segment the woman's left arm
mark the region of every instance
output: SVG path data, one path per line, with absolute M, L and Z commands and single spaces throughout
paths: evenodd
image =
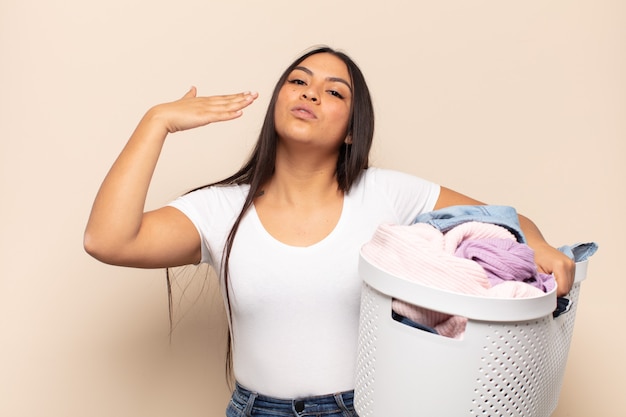
M 557 296 L 565 296 L 570 290 L 574 282 L 575 264 L 572 260 L 560 251 L 547 243 L 537 226 L 531 220 L 524 216 L 518 214 L 521 229 L 525 236 L 528 244 L 535 252 L 535 262 L 540 272 L 549 274 L 553 274 L 557 283 Z M 454 205 L 479 205 L 486 204 L 452 190 L 445 187 L 441 187 L 440 195 L 434 208 L 435 210 Z

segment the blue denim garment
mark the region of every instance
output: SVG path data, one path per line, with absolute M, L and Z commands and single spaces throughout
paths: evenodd
M 414 219 L 413 223 L 426 223 L 435 227 L 443 233 L 460 224 L 472 221 L 494 224 L 504 227 L 510 231 L 516 238 L 519 243 L 526 243 L 526 239 L 521 229 L 517 212 L 513 207 L 508 206 L 486 205 L 460 205 L 447 207 L 442 209 L 421 214 Z
M 593 242 L 588 242 L 586 243 L 578 243 L 571 245 L 565 245 L 558 248 L 562 252 L 568 256 L 568 257 L 576 262 L 581 262 L 586 260 L 595 253 L 598 249 L 597 243 Z
M 300 416 L 321 417 L 358 417 L 353 405 L 354 391 L 326 395 L 292 399 L 282 399 L 261 395 L 245 388 L 237 383 L 226 411 L 226 417 L 296 417 Z
M 576 262 L 580 262 L 585 261 L 597 251 L 598 247 L 597 243 L 593 242 L 589 242 L 585 243 L 578 243 L 571 245 L 565 245 L 558 248 L 559 252 L 560 251 Z M 572 303 L 570 299 L 566 297 L 557 297 L 557 307 L 553 313 L 553 317 L 557 317 L 569 311 Z

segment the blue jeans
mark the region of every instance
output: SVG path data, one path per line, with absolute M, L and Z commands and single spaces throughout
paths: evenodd
M 294 399 L 282 399 L 261 395 L 248 390 L 237 384 L 226 411 L 226 417 L 296 417 L 300 416 L 317 417 L 358 417 L 353 406 L 353 391 L 349 391 L 335 394 Z

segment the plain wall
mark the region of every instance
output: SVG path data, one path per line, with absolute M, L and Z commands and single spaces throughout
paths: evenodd
M 220 179 L 238 168 L 255 140 L 274 83 L 285 66 L 311 45 L 327 44 L 347 51 L 361 66 L 369 82 L 378 116 L 372 164 L 414 173 L 490 203 L 512 205 L 536 222 L 552 245 L 596 240 L 601 248 L 590 264 L 588 280 L 584 283 L 557 417 L 622 416 L 625 408 L 622 318 L 626 312 L 621 243 L 626 231 L 624 219 L 626 108 L 626 3 L 619 0 L 519 1 L 268 1 L 86 1 L 0 0 L 0 178 L 2 227 L 0 237 L 0 415 L 16 417 L 129 416 L 222 416 L 228 396 L 223 367 L 226 328 L 220 301 L 208 279 L 192 279 L 183 270 L 174 289 L 176 320 L 181 320 L 170 347 L 164 271 L 117 268 L 98 263 L 83 252 L 82 234 L 97 188 L 141 116 L 151 105 L 178 98 L 193 84 L 203 96 L 257 89 L 261 97 L 240 119 L 169 137 L 148 198 L 148 209 L 160 206 L 192 187 Z

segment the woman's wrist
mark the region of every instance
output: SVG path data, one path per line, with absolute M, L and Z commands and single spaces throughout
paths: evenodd
M 158 105 L 149 109 L 141 120 L 136 130 L 141 132 L 145 135 L 163 141 L 169 133 L 172 133 L 167 119 Z

